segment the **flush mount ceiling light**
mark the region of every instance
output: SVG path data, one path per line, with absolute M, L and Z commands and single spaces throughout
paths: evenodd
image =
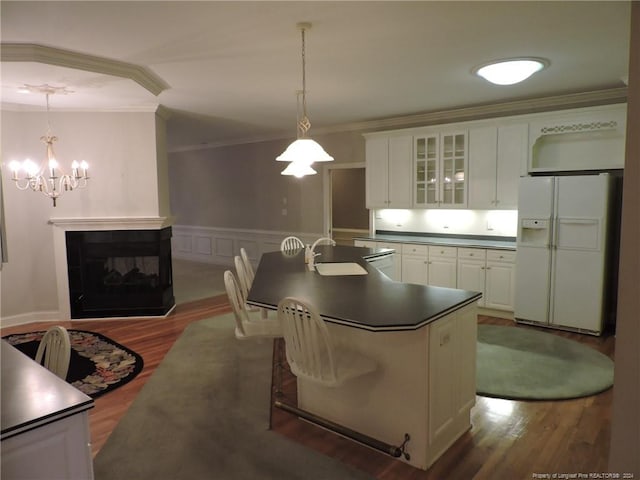
M 545 68 L 549 65 L 549 61 L 545 59 L 532 57 L 516 58 L 497 61 L 481 65 L 472 70 L 473 73 L 485 79 L 491 83 L 499 85 L 512 85 L 523 81 L 535 73 Z
M 300 23 L 296 25 L 301 30 L 302 46 L 302 90 L 298 92 L 297 121 L 297 139 L 287 147 L 287 149 L 275 159 L 281 161 L 293 162 L 280 174 L 285 175 L 293 175 L 299 178 L 307 175 L 311 175 L 317 173 L 310 165 L 315 162 L 333 161 L 334 160 L 317 142 L 306 136 L 311 125 L 307 114 L 306 99 L 306 73 L 305 32 L 311 28 L 311 23 Z

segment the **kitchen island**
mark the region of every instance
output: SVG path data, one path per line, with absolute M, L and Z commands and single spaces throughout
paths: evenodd
M 367 273 L 363 275 L 321 275 L 316 271 L 310 271 L 305 264 L 303 251 L 266 253 L 262 257 L 247 299 L 250 304 L 276 310 L 280 298 L 292 296 L 312 302 L 326 322 L 333 340 L 347 345 L 374 359 L 378 364 L 377 371 L 335 388 L 322 387 L 301 378 L 297 380 L 299 408 L 320 417 L 391 445 L 401 445 L 408 433 L 410 439 L 404 450 L 410 455 L 401 459 L 419 468 L 426 469 L 458 438 L 470 428 L 470 409 L 475 403 L 475 367 L 477 316 L 476 300 L 482 295 L 476 292 L 395 282 L 367 263 L 366 259 L 379 253 L 376 249 L 356 247 L 323 247 L 317 249 L 316 263 L 349 262 L 358 263 Z

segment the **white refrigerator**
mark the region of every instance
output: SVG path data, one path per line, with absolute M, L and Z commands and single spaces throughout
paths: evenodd
M 517 321 L 540 324 L 551 327 L 570 329 L 598 335 L 604 328 L 607 267 L 608 217 L 613 181 L 608 173 L 594 175 L 561 176 L 547 177 L 521 177 L 519 187 L 515 309 L 514 316 Z

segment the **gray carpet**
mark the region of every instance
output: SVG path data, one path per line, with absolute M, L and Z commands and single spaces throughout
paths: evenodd
M 511 399 L 552 400 L 576 398 L 592 395 L 610 388 L 613 383 L 613 361 L 605 355 L 586 345 L 549 333 L 523 328 L 489 325 L 478 325 L 477 361 L 477 394 L 486 396 Z
M 305 448 L 268 429 L 271 380 L 272 340 L 236 340 L 233 334 L 233 321 L 229 313 L 191 324 L 173 346 L 95 458 L 94 465 L 96 480 L 156 480 L 311 479 L 367 479 L 371 477 L 314 451 Z

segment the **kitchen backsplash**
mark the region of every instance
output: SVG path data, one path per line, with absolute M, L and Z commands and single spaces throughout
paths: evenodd
M 454 234 L 489 235 L 515 237 L 517 233 L 517 210 L 464 210 L 442 209 L 383 209 L 374 211 L 374 230 L 380 230 L 400 232 L 414 232 Z

